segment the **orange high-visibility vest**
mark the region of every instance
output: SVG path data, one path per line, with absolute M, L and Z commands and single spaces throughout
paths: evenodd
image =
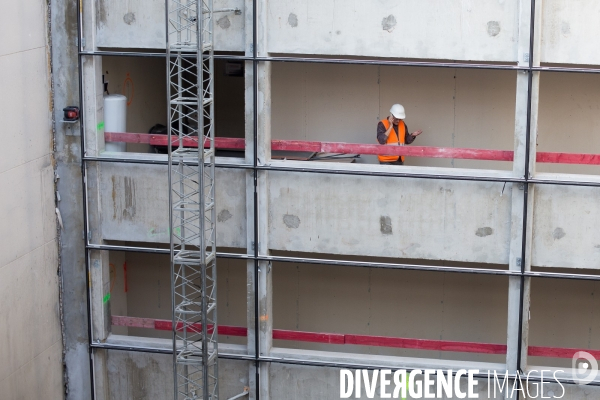
M 396 133 L 395 129 L 392 129 L 387 139 L 386 144 L 391 145 L 404 145 L 405 143 L 406 127 L 403 120 L 398 125 L 398 136 Z M 400 158 L 403 163 L 404 161 L 404 156 L 378 155 L 379 162 L 395 162 Z M 390 123 L 386 118 L 380 122 L 382 122 L 386 130 L 390 128 Z

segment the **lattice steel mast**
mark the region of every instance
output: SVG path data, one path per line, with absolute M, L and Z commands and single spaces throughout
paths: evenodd
M 218 400 L 217 312 L 216 291 L 215 195 L 214 184 L 215 162 L 214 133 L 214 110 L 213 7 L 212 0 L 166 0 L 167 14 L 167 47 L 169 119 L 169 185 L 173 318 L 174 384 L 175 399 L 191 399 Z

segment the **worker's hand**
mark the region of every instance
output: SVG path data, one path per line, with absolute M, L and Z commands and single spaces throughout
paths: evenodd
M 411 135 L 414 137 L 418 136 L 424 132 L 422 130 L 418 130 L 414 132 Z
M 389 117 L 388 115 L 388 121 L 390 124 L 390 126 L 394 124 L 394 123 L 395 118 L 394 117 L 390 115 Z

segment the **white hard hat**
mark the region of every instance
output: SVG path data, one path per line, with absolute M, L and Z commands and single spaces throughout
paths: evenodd
M 395 118 L 400 119 L 405 119 L 406 117 L 405 110 L 403 106 L 399 104 L 395 104 L 391 107 L 390 112 Z

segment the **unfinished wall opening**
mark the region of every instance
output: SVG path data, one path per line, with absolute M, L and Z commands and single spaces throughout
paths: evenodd
M 496 354 L 483 354 L 475 352 L 442 351 L 442 342 L 467 342 L 506 345 L 508 286 L 506 277 L 486 275 L 462 274 L 321 265 L 311 265 L 296 263 L 273 263 L 273 322 L 275 330 L 331 333 L 334 341 L 319 343 L 308 336 L 303 341 L 275 340 L 274 346 L 279 347 L 381 355 L 505 363 L 505 348 L 489 346 L 486 351 L 494 347 Z M 399 339 L 424 339 L 423 346 L 432 346 L 430 350 L 415 349 Z M 274 331 L 274 340 L 287 334 Z M 463 344 L 463 349 L 469 351 L 469 345 Z
M 126 96 L 126 132 L 131 133 L 144 134 L 154 131 L 160 134 L 159 126 L 165 127 L 167 123 L 166 82 L 166 64 L 164 58 L 140 57 L 106 57 L 101 58 L 102 74 L 107 90 L 104 94 L 118 94 Z M 141 153 L 149 153 L 154 152 L 156 147 L 148 143 L 126 143 L 126 152 Z
M 596 175 L 600 174 L 600 119 L 598 112 L 600 108 L 600 97 L 598 93 L 600 89 L 600 75 L 596 74 L 551 72 L 540 75 L 538 131 L 537 142 L 537 161 L 536 168 L 537 172 L 580 174 Z
M 171 279 L 169 255 L 126 252 L 110 252 L 110 302 L 111 330 L 113 334 L 141 337 L 172 339 L 171 327 L 172 310 L 171 299 Z M 238 260 L 218 258 L 218 282 L 219 326 L 228 327 L 245 328 L 247 324 L 246 295 L 246 260 Z M 219 335 L 219 342 L 225 344 L 246 344 L 247 339 L 239 329 L 226 329 L 224 333 Z
M 102 74 L 96 78 L 103 81 L 107 90 L 103 95 L 123 95 L 126 106 L 126 119 L 125 132 L 130 135 L 111 135 L 109 131 L 101 132 L 104 125 L 98 127 L 98 140 L 104 140 L 107 144 L 106 151 L 124 151 L 128 153 L 146 153 L 167 154 L 167 124 L 168 112 L 166 86 L 166 60 L 161 57 L 104 57 L 100 60 Z M 242 62 L 217 59 L 215 63 L 215 137 L 243 139 L 245 135 L 244 66 Z M 217 143 L 217 156 L 236 157 L 244 157 L 244 144 L 243 140 L 232 147 Z M 197 113 L 182 122 L 187 129 L 197 129 Z M 106 113 L 106 101 L 98 101 L 97 106 Z M 105 114 L 103 124 L 107 123 Z M 99 81 L 98 87 L 103 86 Z M 107 117 L 111 118 L 112 113 Z
M 529 359 L 528 364 L 532 365 L 571 368 L 574 349 L 588 351 L 597 355 L 600 348 L 600 282 L 579 280 L 534 278 L 531 282 L 531 299 L 529 329 Z
M 484 150 L 513 150 L 516 88 L 516 73 L 509 71 L 355 65 L 296 63 L 272 63 L 272 139 L 363 144 L 377 144 L 377 124 L 389 116 L 390 107 L 396 103 L 402 104 L 407 112 L 405 122 L 410 132 L 424 131 L 411 145 L 457 149 L 462 148 L 474 148 Z M 445 158 L 407 157 L 404 165 L 446 167 L 512 170 L 512 161 L 492 161 Z M 357 148 L 347 162 L 378 163 L 376 155 L 355 156 L 361 151 Z M 295 155 L 301 159 L 320 158 L 311 151 Z M 280 153 L 273 151 L 273 158 L 289 158 L 296 156 L 287 152 Z M 481 158 L 490 157 L 481 153 Z

